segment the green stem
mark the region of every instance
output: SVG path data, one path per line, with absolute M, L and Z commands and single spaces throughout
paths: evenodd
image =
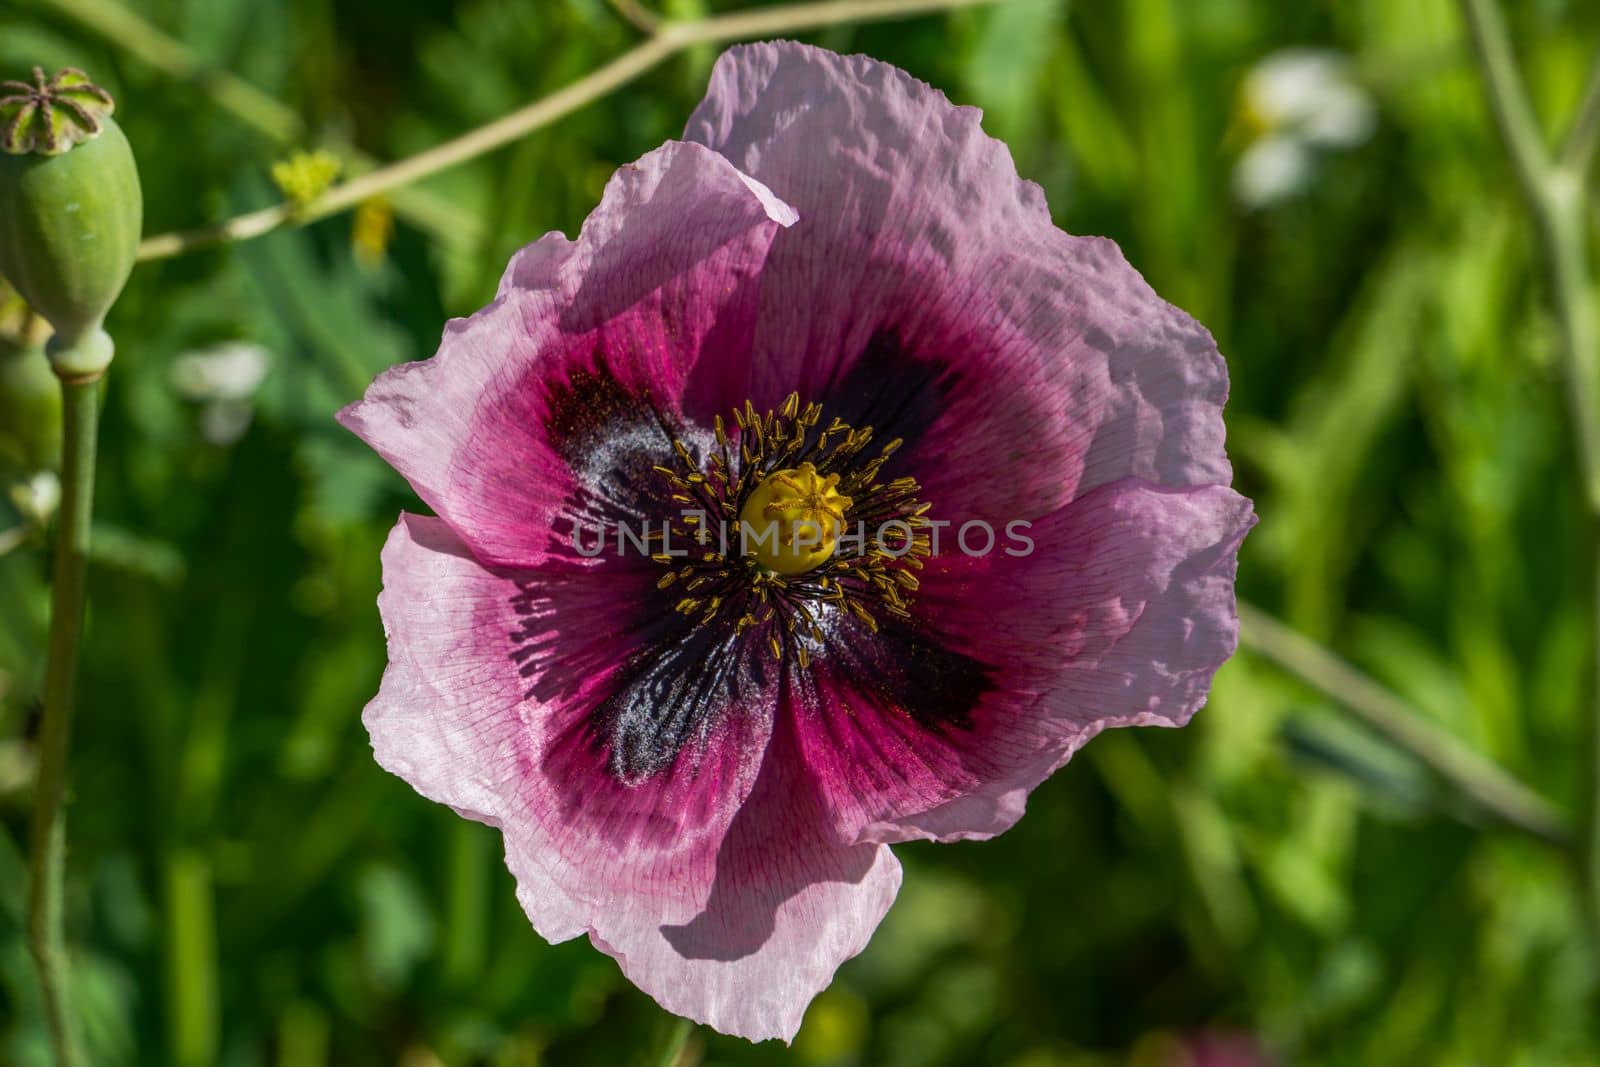
M 1600 651 L 1597 650 L 1594 681 L 1596 694 L 1590 742 L 1591 771 L 1587 812 L 1585 851 L 1581 859 L 1583 867 L 1582 874 L 1587 886 L 1587 903 L 1593 930 L 1600 945 Z M 1593 595 L 1596 626 L 1600 630 L 1600 547 L 1596 548 Z M 1600 546 L 1600 519 L 1594 525 L 1595 540 Z
M 1582 847 L 1579 855 L 1588 911 L 1600 947 L 1600 311 L 1596 310 L 1587 249 L 1588 225 L 1582 175 L 1556 170 L 1546 179 L 1546 206 L 1538 225 L 1562 343 L 1567 392 L 1578 439 L 1591 512 L 1591 532 L 1595 541 L 1593 619 L 1597 633 L 1593 683 L 1588 795 Z
M 1600 519 L 1600 372 L 1600 332 L 1592 291 L 1587 251 L 1587 215 L 1581 176 L 1553 169 L 1533 194 L 1536 226 L 1561 340 L 1567 394 L 1578 443 L 1578 449 L 1590 511 Z
M 1507 29 L 1494 0 L 1460 0 L 1495 122 L 1531 215 L 1561 339 L 1567 393 L 1587 501 L 1596 532 L 1600 534 L 1600 312 L 1596 309 L 1587 251 L 1587 214 L 1583 186 L 1600 134 L 1600 56 L 1596 57 L 1588 85 L 1558 158 L 1545 147 L 1514 59 Z M 1596 938 L 1600 943 L 1600 552 L 1597 548 L 1594 603 L 1596 652 L 1589 770 L 1591 783 L 1578 855 L 1586 903 Z
M 1591 162 L 1600 139 L 1600 55 L 1591 70 L 1587 85 L 1568 135 L 1562 147 L 1561 158 L 1563 165 L 1576 172 L 1583 172 Z
M 1242 643 L 1338 702 L 1374 731 L 1424 765 L 1487 818 L 1563 847 L 1571 843 L 1572 834 L 1563 815 L 1529 787 L 1437 725 L 1392 692 L 1339 657 L 1260 610 L 1241 602 L 1238 607 Z
M 780 36 L 833 26 L 894 18 L 994 3 L 999 0 L 829 0 L 817 3 L 802 3 L 681 21 L 662 22 L 651 37 L 569 85 L 452 140 L 342 183 L 306 206 L 284 202 L 199 229 L 147 237 L 139 247 L 140 261 L 164 258 L 213 245 L 253 239 L 283 227 L 304 225 L 352 208 L 373 197 L 390 193 L 508 144 L 628 84 L 672 56 L 696 46 L 734 40 Z
M 1468 29 L 1474 56 L 1483 80 L 1489 105 L 1520 186 L 1527 192 L 1537 189 L 1548 159 L 1536 119 L 1519 74 L 1506 27 L 1494 0 L 1461 0 L 1462 13 Z
M 99 381 L 62 381 L 64 418 L 63 494 L 58 523 L 42 723 L 39 742 L 39 765 L 29 862 L 28 941 L 38 969 L 48 1025 L 58 1067 L 70 1067 L 80 1061 L 77 1038 L 69 1006 L 62 913 L 67 755 L 84 618 L 86 576 L 93 498 L 99 395 Z
M 611 5 L 619 15 L 643 33 L 654 34 L 660 28 L 661 18 L 646 8 L 637 0 L 610 0 Z
M 208 95 L 212 102 L 280 147 L 293 147 L 302 143 L 308 133 L 300 116 L 291 108 L 244 79 L 220 67 L 210 65 L 183 42 L 172 37 L 137 12 L 111 0 L 41 0 L 48 7 L 176 81 L 192 84 Z M 468 243 L 478 237 L 478 221 L 442 197 L 423 189 L 397 190 L 393 197 L 396 211 L 440 240 Z M 374 161 L 356 150 L 348 153 L 358 169 L 375 166 Z

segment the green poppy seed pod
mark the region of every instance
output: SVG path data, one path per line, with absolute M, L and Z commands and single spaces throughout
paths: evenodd
M 112 98 L 78 71 L 65 69 L 49 80 L 35 67 L 32 82 L 0 82 L 0 272 L 56 331 L 48 350 L 58 375 L 81 378 L 97 376 L 111 360 L 111 344 L 101 327 L 103 319 L 123 288 L 134 262 L 142 224 L 142 198 L 136 166 L 128 142 L 111 116 Z

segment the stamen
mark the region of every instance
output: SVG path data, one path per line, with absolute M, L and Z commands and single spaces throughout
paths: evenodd
M 821 430 L 823 409 L 792 392 L 776 410 L 758 413 L 750 400 L 732 411 L 733 430 L 720 414 L 713 421 L 714 446 L 702 460 L 681 439 L 671 442 L 679 467 L 655 467 L 683 514 L 670 524 L 670 541 L 701 546 L 695 558 L 662 552 L 651 557 L 674 568 L 657 581 L 661 589 L 677 584 L 685 593 L 676 610 L 704 624 L 732 625 L 734 634 L 767 627 L 766 643 L 775 661 L 788 649 L 803 669 L 823 643 L 829 618 L 843 611 L 877 633 L 880 615 L 909 619 L 910 597 L 921 585 L 913 573 L 930 554 L 928 504 L 917 500 L 918 483 L 907 476 L 880 483 L 879 472 L 904 441 L 892 439 L 869 460 L 860 458 L 875 437 L 872 427 L 853 427 L 834 417 Z M 895 526 L 879 541 L 885 523 Z

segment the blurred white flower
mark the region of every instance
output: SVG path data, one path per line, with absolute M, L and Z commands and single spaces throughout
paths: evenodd
M 238 342 L 230 342 L 186 353 L 174 360 L 171 371 L 171 382 L 178 395 L 204 405 L 200 421 L 202 435 L 211 443 L 221 446 L 232 444 L 248 429 L 253 413 L 253 399 L 270 369 L 271 355 L 263 346 Z
M 1337 52 L 1309 49 L 1288 49 L 1271 54 L 1255 65 L 1244 78 L 1240 102 L 1252 137 L 1235 166 L 1233 186 L 1236 199 L 1249 208 L 1263 208 L 1282 201 L 1305 189 L 1314 178 L 1320 152 L 1354 147 L 1370 137 L 1376 124 L 1376 111 L 1369 94 L 1357 83 L 1351 63 Z
M 29 477 L 15 483 L 10 488 L 12 503 L 20 514 L 30 523 L 37 526 L 44 526 L 55 513 L 60 503 L 61 489 L 59 478 L 54 471 L 45 470 L 36 472 Z
M 1303 142 L 1292 137 L 1272 136 L 1254 142 L 1243 153 L 1235 166 L 1233 184 L 1236 198 L 1247 206 L 1260 207 L 1287 199 L 1309 184 L 1314 172 L 1313 151 Z
M 1258 123 L 1271 131 L 1286 130 L 1300 135 L 1315 144 L 1327 147 L 1352 147 L 1369 137 L 1375 124 L 1375 111 L 1367 92 L 1356 82 L 1350 62 L 1337 52 L 1309 49 L 1290 49 L 1270 54 L 1248 73 L 1244 86 L 1245 106 Z
M 179 356 L 174 362 L 171 373 L 172 384 L 181 395 L 192 400 L 248 400 L 253 396 L 264 380 L 271 363 L 270 353 L 262 346 L 239 342 L 228 342 L 208 348 L 192 351 Z

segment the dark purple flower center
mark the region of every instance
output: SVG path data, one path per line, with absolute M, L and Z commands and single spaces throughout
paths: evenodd
M 972 728 L 972 712 L 994 684 L 988 665 L 941 644 L 912 611 L 935 525 L 904 455 L 936 418 L 939 376 L 917 369 L 884 334 L 867 348 L 866 363 L 829 388 L 824 403 L 801 404 L 798 393 L 762 414 L 748 401 L 727 418 L 684 416 L 620 382 L 603 354 L 591 367 L 513 396 L 549 389 L 545 428 L 577 484 L 549 538 L 552 555 L 573 563 L 529 580 L 515 608 L 529 625 L 518 637 L 517 662 L 539 700 L 593 699 L 578 732 L 618 781 L 631 787 L 654 779 L 700 748 L 720 722 L 758 711 L 771 698 L 809 715 L 847 691 L 856 703 L 934 734 Z M 817 566 L 783 575 L 740 545 L 738 522 L 746 513 L 766 513 L 760 490 L 783 477 L 795 483 L 770 502 L 842 507 L 840 536 Z M 610 566 L 630 575 L 641 561 L 656 570 L 620 617 L 612 603 L 592 598 L 586 576 Z M 585 682 L 604 675 L 603 690 L 583 694 Z
M 714 440 L 701 461 L 682 439 L 673 439 L 678 466 L 655 468 L 672 486 L 671 500 L 681 508 L 662 536 L 664 545 L 692 545 L 686 553 L 658 552 L 653 558 L 669 568 L 657 585 L 683 592 L 675 610 L 704 624 L 732 621 L 735 636 L 750 630 L 764 631 L 773 658 L 782 659 L 786 647 L 802 667 L 810 665 L 810 648 L 823 644 L 829 617 L 845 611 L 877 633 L 879 614 L 907 620 L 909 600 L 920 584 L 915 573 L 930 553 L 928 505 L 918 501 L 919 484 L 911 476 L 880 480 L 880 470 L 903 441 L 895 438 L 864 460 L 874 435 L 870 427 L 855 428 L 835 418 L 822 427 L 822 407 L 791 394 L 779 410 L 758 414 L 749 400 L 732 414 L 739 433 L 734 441 L 721 415 L 714 419 Z

